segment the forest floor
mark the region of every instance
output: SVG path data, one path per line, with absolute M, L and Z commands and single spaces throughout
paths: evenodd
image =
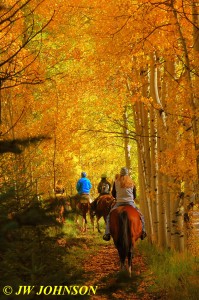
M 136 242 L 135 253 L 133 260 L 132 276 L 130 278 L 127 271 L 120 271 L 119 257 L 112 240 L 108 242 L 103 241 L 102 235 L 95 231 L 90 227 L 86 234 L 81 232 L 79 226 L 75 225 L 73 220 L 67 219 L 63 228 L 51 227 L 41 227 L 39 231 L 35 226 L 28 226 L 21 228 L 15 229 L 15 235 L 11 241 L 10 239 L 0 253 L 0 299 L 5 300 L 36 300 L 68 299 L 103 300 L 129 299 L 136 300 L 198 300 L 198 275 L 196 265 L 197 261 L 195 259 L 193 264 L 187 265 L 188 269 L 183 273 L 180 271 L 184 265 L 185 260 L 183 260 L 181 265 L 177 264 L 175 271 L 177 271 L 177 281 L 173 281 L 173 269 L 169 270 L 170 262 L 162 255 L 149 245 L 147 238 L 143 241 L 139 240 Z M 19 290 L 19 287 L 31 287 L 35 287 L 32 293 L 24 289 L 19 297 L 15 292 Z M 35 296 L 35 292 L 39 290 L 41 286 L 48 291 L 43 293 L 39 296 Z M 157 269 L 151 268 L 154 259 L 157 264 Z M 10 288 L 12 293 L 8 294 L 6 288 Z M 80 290 L 75 295 L 75 287 Z M 161 270 L 162 281 L 158 276 Z M 57 291 L 53 292 L 58 286 L 61 290 Z M 86 289 L 89 289 L 89 293 L 84 293 Z M 196 269 L 196 272 L 191 272 L 192 269 Z M 52 287 L 52 293 L 48 290 Z
M 143 257 L 139 253 L 137 248 L 133 262 L 133 270 L 131 278 L 129 278 L 127 271 L 120 271 L 118 255 L 117 251 L 111 241 L 99 249 L 95 255 L 89 255 L 84 263 L 83 267 L 85 271 L 85 278 L 87 278 L 85 285 L 90 286 L 96 286 L 98 287 L 96 295 L 91 296 L 90 300 L 91 299 L 95 300 L 99 299 L 103 300 L 114 299 L 141 299 L 145 300 L 160 299 L 166 299 L 162 295 L 158 294 L 150 293 L 146 290 L 153 284 L 153 277 L 148 272 L 146 264 L 144 262 Z

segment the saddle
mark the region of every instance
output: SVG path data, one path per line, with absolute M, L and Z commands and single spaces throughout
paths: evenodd
M 90 198 L 89 194 L 81 194 L 79 198 L 79 202 L 82 203 L 86 203 L 84 204 L 89 203 L 90 203 L 89 200 Z
M 115 198 L 110 194 L 106 194 L 98 196 L 99 197 L 96 199 L 98 203 L 100 200 L 107 200 L 105 201 L 109 202 Z

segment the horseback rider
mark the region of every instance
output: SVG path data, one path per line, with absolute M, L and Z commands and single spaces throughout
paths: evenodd
M 55 194 L 64 194 L 65 190 L 64 188 L 61 180 L 58 180 L 55 187 Z
M 98 185 L 97 189 L 99 194 L 97 198 L 92 202 L 93 216 L 95 215 L 95 211 L 98 204 L 98 202 L 101 196 L 105 195 L 109 195 L 111 190 L 111 185 L 109 181 L 107 180 L 107 176 L 106 174 L 102 174 L 101 176 L 101 180 Z
M 106 174 L 102 174 L 101 176 L 101 180 L 98 185 L 97 189 L 99 194 L 102 195 L 109 194 L 111 190 L 111 185 L 109 181 L 108 183 L 107 176 Z
M 76 188 L 76 189 L 78 193 L 79 199 L 88 200 L 89 203 L 90 196 L 89 193 L 90 195 L 90 190 L 92 187 L 92 185 L 90 181 L 87 177 L 87 174 L 84 172 L 81 173 L 81 178 L 77 181 Z
M 136 206 L 134 201 L 136 197 L 136 191 L 135 186 L 130 176 L 127 168 L 123 167 L 124 168 L 121 168 L 120 174 L 117 174 L 115 180 L 113 187 L 112 194 L 116 199 L 116 203 L 113 207 L 110 212 L 119 206 L 129 205 L 133 207 L 139 212 L 141 221 L 142 223 L 142 233 L 141 238 L 142 240 L 146 237 L 145 226 L 144 216 L 142 214 Z M 110 217 L 110 213 L 107 217 L 106 228 L 105 234 L 102 238 L 106 241 L 110 241 L 110 230 L 109 225 Z

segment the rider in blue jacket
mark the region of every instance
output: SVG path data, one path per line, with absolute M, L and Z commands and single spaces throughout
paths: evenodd
M 85 172 L 83 172 L 81 173 L 81 177 L 78 181 L 76 185 L 76 189 L 77 189 L 79 195 L 89 195 L 90 191 L 90 190 L 92 187 L 92 185 L 90 181 L 86 176 L 87 176 Z

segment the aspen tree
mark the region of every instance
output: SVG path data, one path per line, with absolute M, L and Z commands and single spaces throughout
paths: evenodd
M 151 201 L 152 215 L 154 231 L 154 235 L 152 238 L 157 244 L 158 236 L 159 218 L 158 214 L 157 203 L 157 191 L 158 193 L 157 184 L 157 163 L 158 165 L 157 158 L 157 142 L 156 117 L 156 113 L 153 106 L 151 105 L 149 114 L 150 118 L 150 140 L 151 160 L 151 194 L 150 192 Z M 153 81 L 150 81 L 150 86 L 152 82 Z
M 129 137 L 128 119 L 128 113 L 127 106 L 126 104 L 124 108 L 123 119 L 124 124 L 123 129 L 124 146 L 125 156 L 126 166 L 130 171 L 131 174 L 132 165 L 131 167 L 131 147 Z
M 140 206 L 141 210 L 145 217 L 145 219 L 148 235 L 148 237 L 152 242 L 154 238 L 153 226 L 152 215 L 150 203 L 149 190 L 149 178 L 147 178 L 147 172 L 145 162 L 145 152 L 143 140 L 143 128 L 142 122 L 143 124 L 142 115 L 142 103 L 137 102 L 134 106 L 134 119 L 137 136 L 138 161 L 138 175 L 140 191 Z
M 194 61 L 195 73 L 193 77 L 193 100 L 192 105 L 195 110 L 195 114 L 193 122 L 193 126 L 195 139 L 195 146 L 197 153 L 197 162 L 198 180 L 199 182 L 199 144 L 198 140 L 199 136 L 199 62 L 198 64 L 199 58 L 199 5 L 198 1 L 194 0 L 192 0 L 192 11 L 193 31 L 193 55 Z
M 181 47 L 183 51 L 185 63 L 185 77 L 187 81 L 189 89 L 188 94 L 188 104 L 192 107 L 193 111 L 192 122 L 192 127 L 194 139 L 195 149 L 197 153 L 199 149 L 198 137 L 199 133 L 198 109 L 198 102 L 195 96 L 196 96 L 193 89 L 193 84 L 190 60 L 189 55 L 189 53 L 185 36 L 183 34 L 182 27 L 179 20 L 178 10 L 175 6 L 175 1 L 171 0 L 171 6 L 174 17 L 176 21 L 176 25 L 180 39 Z M 198 51 L 198 26 L 197 28 L 198 22 L 198 15 L 196 1 L 192 0 L 193 22 L 193 42 L 195 53 L 199 52 Z M 197 154 L 197 176 L 199 179 L 199 154 Z
M 155 105 L 158 105 L 160 107 L 158 112 L 156 112 L 156 117 L 157 121 L 156 125 L 157 139 L 157 156 L 163 151 L 164 146 L 163 137 L 163 130 L 166 130 L 166 120 L 162 104 L 159 96 L 158 85 L 158 75 L 157 60 L 156 55 L 154 52 L 151 56 L 151 60 L 150 79 L 150 87 L 151 97 L 153 98 Z M 157 181 L 156 205 L 157 214 L 158 218 L 158 242 L 161 247 L 164 247 L 166 243 L 166 220 L 165 205 L 163 187 L 165 184 L 164 180 L 164 176 L 160 169 L 159 162 L 157 159 L 156 163 Z
M 147 106 L 140 101 L 137 105 L 138 119 L 139 121 L 137 125 L 138 144 L 139 158 L 139 162 L 141 166 L 139 169 L 142 169 L 141 176 L 140 174 L 141 185 L 144 189 L 145 197 L 143 203 L 142 203 L 148 226 L 147 227 L 149 233 L 149 237 L 153 242 L 155 239 L 154 232 L 154 228 L 152 211 L 151 188 L 151 166 L 153 162 L 151 160 L 151 153 L 149 125 L 149 112 Z M 142 69 L 140 72 L 140 80 L 142 84 L 141 93 L 141 97 L 146 99 L 148 91 L 149 85 L 147 73 L 147 66 L 146 69 Z
M 166 110 L 168 108 L 167 99 L 171 97 L 172 97 L 173 84 L 174 72 L 174 62 L 170 61 L 166 57 L 166 60 L 164 64 L 164 70 L 162 88 L 162 92 L 161 96 L 163 104 L 163 106 Z M 165 206 L 165 210 L 167 218 L 167 225 L 166 223 L 167 231 L 167 247 L 170 248 L 171 246 L 171 231 L 172 225 L 171 220 L 172 218 L 171 213 L 172 215 L 171 206 L 171 200 L 170 191 L 171 193 L 170 187 L 169 189 L 170 184 L 173 180 L 167 173 L 163 176 L 165 177 L 164 184 L 164 188 Z M 171 145 L 172 144 L 168 143 L 164 146 L 170 149 Z M 167 134 L 166 139 L 169 134 L 169 126 L 167 122 L 168 129 L 167 130 L 166 136 Z

